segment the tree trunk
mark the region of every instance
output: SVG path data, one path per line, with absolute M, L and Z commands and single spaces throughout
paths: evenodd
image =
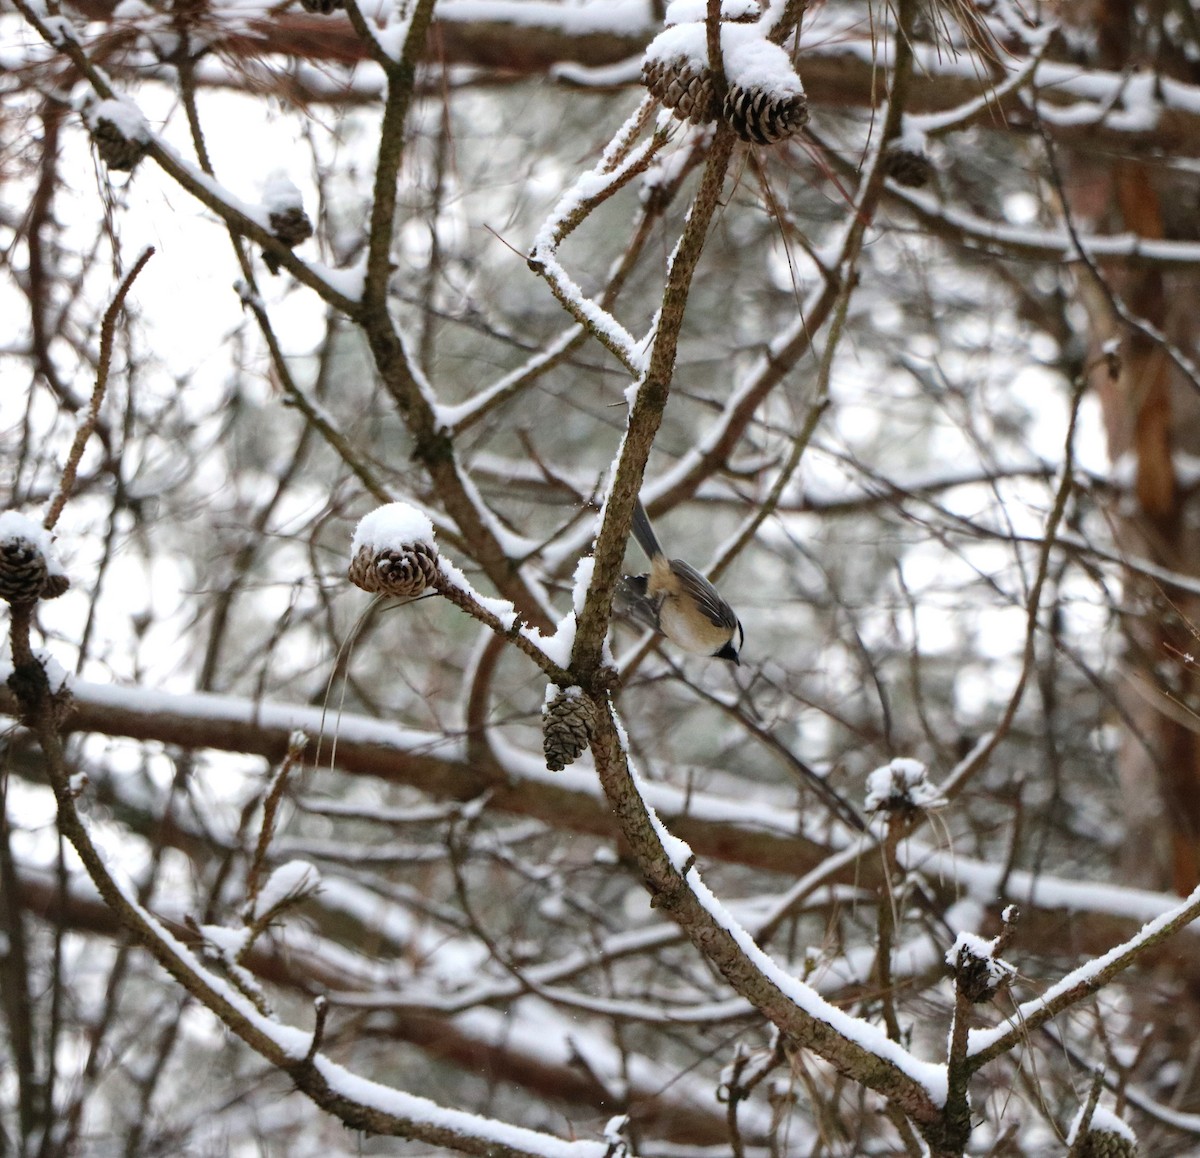
M 1200 385 L 1187 377 L 1172 349 L 1193 360 L 1197 354 L 1195 311 L 1200 281 L 1195 275 L 1080 265 L 1079 285 L 1089 317 L 1092 383 L 1101 403 L 1118 496 L 1111 510 L 1119 541 L 1128 555 L 1190 577 L 1200 577 L 1195 503 L 1182 466 L 1200 451 Z M 1200 883 L 1200 668 L 1191 657 L 1200 654 L 1200 598 L 1180 586 L 1129 570 L 1123 602 L 1127 646 L 1121 700 L 1126 726 L 1119 768 L 1127 806 L 1126 868 L 1131 878 L 1145 885 L 1171 885 L 1184 894 Z M 1198 183 L 1193 175 L 1130 156 L 1108 163 L 1073 156 L 1066 163 L 1067 196 L 1071 215 L 1100 231 L 1179 240 L 1196 238 Z M 1119 70 L 1150 69 L 1195 81 L 1195 69 L 1158 42 L 1153 60 L 1142 49 L 1153 14 L 1127 3 L 1074 5 L 1075 22 L 1090 21 L 1103 67 Z

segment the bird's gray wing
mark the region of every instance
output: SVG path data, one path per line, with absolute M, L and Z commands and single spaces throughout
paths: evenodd
M 676 559 L 670 562 L 672 572 L 679 578 L 682 586 L 695 600 L 698 607 L 715 626 L 734 632 L 738 625 L 738 621 L 732 609 L 707 579 L 694 568 L 684 561 Z

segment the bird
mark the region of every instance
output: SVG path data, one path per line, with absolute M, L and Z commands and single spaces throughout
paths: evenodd
M 711 583 L 691 565 L 680 559 L 669 559 L 661 547 L 642 503 L 638 500 L 633 511 L 632 534 L 650 562 L 650 573 L 623 577 L 616 590 L 617 609 L 659 633 L 686 652 L 719 658 L 740 666 L 739 654 L 744 641 L 744 630 L 734 611 Z

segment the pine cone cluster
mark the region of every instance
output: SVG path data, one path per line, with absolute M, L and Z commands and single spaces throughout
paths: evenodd
M 67 590 L 70 582 L 63 573 L 49 571 L 46 558 L 37 544 L 20 534 L 11 534 L 0 540 L 0 598 L 12 604 L 36 602 L 40 599 L 56 598 Z
M 809 121 L 808 101 L 787 52 L 764 37 L 757 21 L 757 5 L 732 8 L 721 24 L 722 57 L 727 87 L 721 93 L 710 66 L 705 22 L 693 20 L 670 25 L 649 46 L 643 63 L 642 80 L 652 95 L 681 119 L 702 125 L 722 117 L 744 141 L 770 146 L 795 134 Z
M 147 142 L 126 136 L 115 122 L 100 115 L 89 128 L 91 138 L 102 161 L 108 169 L 120 171 L 131 171 L 144 156 L 147 150 Z
M 570 687 L 558 693 L 543 709 L 543 745 L 547 768 L 551 771 L 560 771 L 574 762 L 588 746 L 597 722 L 597 710 L 592 700 L 579 687 Z
M 731 85 L 727 90 L 722 114 L 743 140 L 762 145 L 771 145 L 794 135 L 809 121 L 808 100 L 803 92 L 785 96 L 768 90 Z
M 883 162 L 885 175 L 900 185 L 909 188 L 921 188 L 927 184 L 933 173 L 933 166 L 927 154 L 922 150 L 902 145 L 892 145 L 886 151 Z
M 355 554 L 348 570 L 348 579 L 366 592 L 406 598 L 416 597 L 432 586 L 439 570 L 437 547 L 431 543 L 417 542 L 396 547 L 376 549 L 364 545 Z

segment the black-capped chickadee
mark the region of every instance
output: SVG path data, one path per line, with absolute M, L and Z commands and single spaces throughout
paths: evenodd
M 668 559 L 661 547 L 642 504 L 637 501 L 631 531 L 650 562 L 650 574 L 623 577 L 616 591 L 616 608 L 642 624 L 658 632 L 685 651 L 720 658 L 739 666 L 739 652 L 744 640 L 743 628 L 732 609 L 709 581 L 689 564 L 679 559 Z

